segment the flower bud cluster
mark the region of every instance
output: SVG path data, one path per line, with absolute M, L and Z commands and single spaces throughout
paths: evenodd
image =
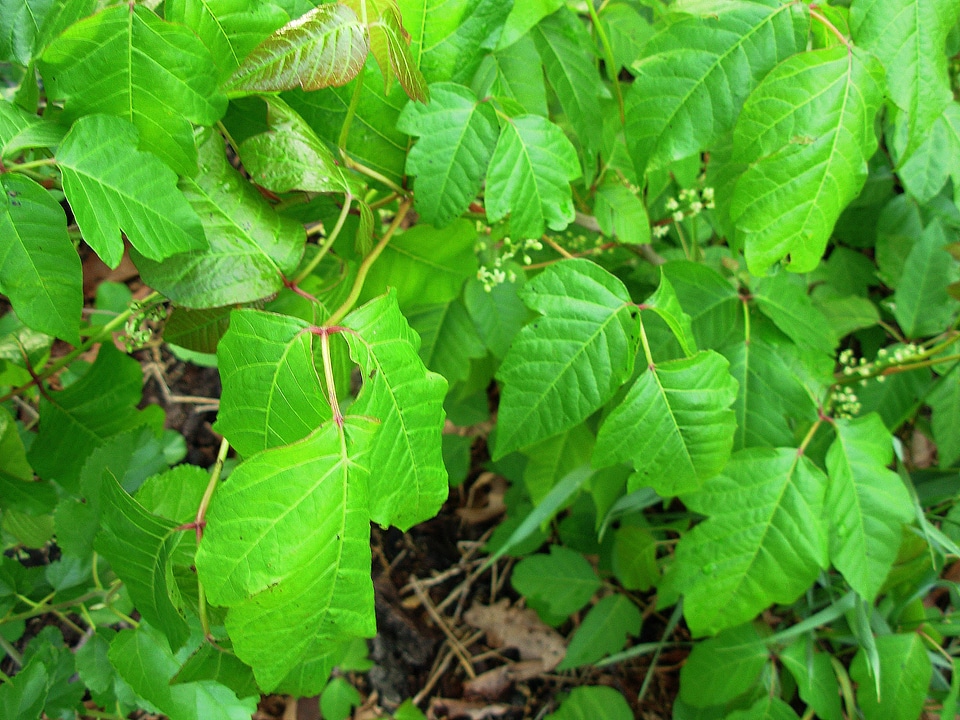
M 687 188 L 681 189 L 677 198 L 669 197 L 665 203 L 665 209 L 671 213 L 671 218 L 676 224 L 682 221 L 687 217 L 694 217 L 699 214 L 705 209 L 713 209 L 715 205 L 714 198 L 715 192 L 713 187 L 705 187 L 699 190 L 695 188 Z M 654 238 L 663 238 L 669 231 L 669 225 L 656 225 L 652 231 Z
M 875 361 L 870 363 L 864 358 L 855 358 L 852 350 L 847 349 L 840 353 L 838 360 L 841 366 L 843 375 L 850 377 L 861 377 L 860 384 L 864 386 L 872 375 L 879 382 L 884 382 L 886 377 L 883 372 L 886 368 L 908 364 L 923 354 L 922 349 L 915 344 L 911 343 L 891 348 L 881 348 L 877 353 Z
M 516 243 L 509 237 L 502 237 L 499 243 L 492 243 L 489 236 L 490 230 L 486 229 L 487 237 L 479 240 L 475 246 L 475 251 L 479 254 L 493 253 L 492 263 L 481 264 L 477 272 L 477 278 L 483 285 L 486 292 L 491 292 L 493 288 L 506 282 L 516 282 L 517 277 L 514 270 L 504 270 L 505 264 L 519 255 L 524 265 L 532 264 L 531 251 L 539 251 L 543 249 L 543 243 L 537 239 L 526 239 Z
M 153 338 L 156 325 L 166 319 L 167 313 L 164 306 L 156 304 L 146 307 L 135 301 L 131 306 L 131 314 L 126 322 L 121 340 L 127 352 L 132 352 L 146 346 Z
M 860 401 L 853 389 L 848 386 L 834 386 L 831 392 L 831 404 L 834 408 L 833 413 L 836 418 L 851 418 L 859 414 L 862 408 Z

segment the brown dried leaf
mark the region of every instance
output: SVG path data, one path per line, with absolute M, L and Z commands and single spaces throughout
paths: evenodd
M 559 633 L 542 622 L 534 610 L 509 607 L 509 600 L 503 600 L 494 605 L 486 606 L 476 604 L 464 614 L 464 619 L 473 626 L 485 632 L 489 644 L 493 647 L 512 647 L 518 650 L 522 660 L 539 660 L 542 666 L 540 672 L 547 672 L 556 667 L 564 657 L 566 649 L 564 639 Z

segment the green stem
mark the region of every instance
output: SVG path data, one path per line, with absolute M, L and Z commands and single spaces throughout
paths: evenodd
M 651 350 L 642 319 L 642 315 L 641 313 L 640 322 L 640 334 L 646 360 L 649 368 L 654 369 L 655 365 Z
M 343 416 L 340 409 L 335 384 L 330 347 L 330 333 L 324 329 L 320 336 L 323 366 L 329 401 L 332 411 L 333 421 L 342 429 L 343 423 Z
M 19 651 L 5 638 L 0 634 L 0 648 L 2 648 L 18 666 L 23 667 L 23 658 Z
M 56 158 L 44 158 L 36 160 L 11 165 L 7 169 L 12 172 L 20 172 L 36 168 L 56 165 Z
M 228 440 L 223 438 L 209 478 L 208 484 L 200 503 L 195 518 L 196 530 L 198 545 L 202 538 L 203 530 L 205 523 L 205 516 L 213 495 L 220 479 L 225 461 L 230 447 Z M 202 628 L 205 637 L 211 637 L 204 587 L 198 576 L 198 613 Z
M 219 130 L 233 150 L 238 153 L 238 144 L 234 140 L 231 134 L 222 121 L 218 121 L 217 126 Z
M 805 453 L 806 450 L 824 421 L 822 418 L 818 418 L 813 424 L 798 448 L 797 453 L 798 458 Z
M 838 38 L 841 43 L 850 51 L 850 44 L 846 37 L 840 32 L 838 28 L 831 23 L 826 17 L 817 12 L 811 4 L 809 10 L 811 18 L 815 19 L 823 25 Z
M 21 620 L 28 620 L 35 617 L 80 605 L 91 600 L 103 600 L 108 593 L 103 590 L 95 590 L 87 593 L 69 601 L 65 601 L 49 605 L 38 605 L 30 610 L 15 614 L 6 616 L 0 620 L 0 625 Z
M 109 338 L 112 332 L 120 328 L 134 312 L 133 307 L 129 307 L 115 318 L 101 327 L 99 331 L 93 335 L 72 351 L 58 360 L 49 365 L 27 383 L 10 391 L 0 398 L 0 403 L 7 401 L 45 380 L 51 377 L 98 343 Z M 143 306 L 148 305 L 161 297 L 160 293 L 154 292 L 138 303 L 137 313 Z
M 349 214 L 353 197 L 350 193 L 346 193 L 344 204 L 335 226 L 324 241 L 316 255 L 311 261 L 294 279 L 293 284 L 297 285 L 309 276 L 316 268 L 330 249 L 341 231 Z
M 356 161 L 344 153 L 343 158 L 345 165 L 349 168 L 382 184 L 398 195 L 405 197 L 409 197 L 411 193 L 398 185 L 380 173 Z
M 360 70 L 356 79 L 356 83 L 347 112 L 338 140 L 338 146 L 342 155 L 346 158 L 348 138 L 352 123 L 355 116 L 362 92 L 364 82 L 365 70 L 366 64 Z
M 326 322 L 327 326 L 335 325 L 352 309 L 360 295 L 367 275 L 371 267 L 383 251 L 405 218 L 411 207 L 411 200 L 405 200 L 400 206 L 396 215 L 381 240 L 366 257 L 361 264 L 349 295 L 341 306 L 333 312 Z
M 623 96 L 616 69 L 616 63 L 614 58 L 611 44 L 603 28 L 595 8 L 593 0 L 587 0 L 587 5 L 593 26 L 601 43 L 604 53 L 604 59 L 608 76 L 613 85 L 615 95 L 618 103 L 620 119 L 622 125 L 625 121 L 625 110 Z
M 746 298 L 742 298 L 742 302 L 744 314 L 745 330 L 745 344 L 749 345 L 751 341 L 751 323 L 750 318 L 749 303 Z

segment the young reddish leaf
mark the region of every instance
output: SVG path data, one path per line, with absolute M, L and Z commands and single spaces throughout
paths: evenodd
M 393 0 L 373 0 L 373 4 L 379 7 L 379 17 L 368 25 L 371 50 L 380 66 L 384 79 L 384 93 L 388 94 L 391 88 L 392 78 L 396 76 L 407 95 L 414 101 L 427 102 L 429 95 L 426 81 L 412 56 L 409 46 L 409 37 L 402 25 L 399 11 Z
M 353 10 L 339 3 L 331 3 L 317 7 L 279 29 L 254 49 L 224 85 L 224 90 L 230 93 L 274 92 L 296 88 L 311 90 L 344 85 L 355 77 L 363 66 L 369 50 L 368 32 Z

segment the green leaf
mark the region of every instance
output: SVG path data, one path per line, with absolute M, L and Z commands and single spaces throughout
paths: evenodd
M 906 192 L 921 203 L 927 203 L 939 193 L 951 175 L 957 175 L 960 162 L 960 104 L 952 101 L 936 120 L 912 153 L 897 169 L 897 176 L 904 186 Z
M 216 428 L 242 456 L 248 456 L 265 449 L 289 444 L 302 439 L 333 416 L 315 366 L 314 351 L 315 336 L 307 331 L 308 324 L 296 318 L 247 309 L 231 312 L 230 327 L 218 346 L 218 361 L 223 388 Z
M 491 34 L 498 29 L 511 11 L 511 5 L 500 0 L 397 0 L 410 37 L 410 52 L 428 82 L 451 81 L 466 84 L 470 82 L 482 60 L 482 50 Z
M 179 174 L 192 175 L 197 168 L 191 123 L 213 125 L 226 110 L 226 99 L 216 90 L 217 74 L 210 53 L 191 30 L 177 24 L 166 22 L 145 7 L 120 5 L 108 8 L 72 25 L 47 47 L 43 54 L 40 68 L 51 98 L 63 101 L 67 120 L 95 113 L 114 115 L 133 123 L 139 132 L 141 148 L 155 153 Z M 113 134 L 101 135 L 101 144 Z
M 380 431 L 371 448 L 369 461 L 372 468 L 390 468 L 389 472 L 378 472 L 370 478 L 370 518 L 382 526 L 393 525 L 405 531 L 413 525 L 435 515 L 447 497 L 448 487 L 446 470 L 443 462 L 441 434 L 445 417 L 443 405 L 448 383 L 438 374 L 427 371 L 418 355 L 419 339 L 400 312 L 395 293 L 391 292 L 351 312 L 343 321 L 344 326 L 354 331 L 344 334 L 352 357 L 363 373 L 364 384 L 351 412 L 377 418 L 381 423 Z
M 57 501 L 56 492 L 52 486 L 45 482 L 34 482 L 33 470 L 27 461 L 25 449 L 14 420 L 7 410 L 0 408 L 0 506 L 4 509 L 12 509 L 34 516 L 44 515 L 52 511 Z
M 579 177 L 581 173 L 575 150 L 560 128 L 540 116 L 524 115 L 505 121 L 488 169 L 486 195 L 486 208 L 489 221 L 496 222 L 510 215 L 510 234 L 515 238 L 539 238 L 548 227 L 554 230 L 562 230 L 574 220 L 575 214 L 569 183 Z
M 953 465 L 960 457 L 960 378 L 955 371 L 939 383 L 928 396 L 927 401 L 933 412 L 932 422 L 933 434 L 937 446 L 939 465 L 944 468 Z
M 816 711 L 817 716 L 825 720 L 843 720 L 840 702 L 840 688 L 828 654 L 814 650 L 809 641 L 801 638 L 782 651 L 778 657 L 797 682 L 800 698 Z
M 555 92 L 561 108 L 584 151 L 584 166 L 586 175 L 591 175 L 602 135 L 596 130 L 603 126 L 603 113 L 600 100 L 610 95 L 600 76 L 594 57 L 596 45 L 583 24 L 574 12 L 565 8 L 543 19 L 531 32 L 551 86 Z
M 735 413 L 729 408 L 737 396 L 737 384 L 729 374 L 727 361 L 715 351 L 703 351 L 690 358 L 659 363 L 641 374 L 622 401 L 604 420 L 598 434 L 593 464 L 602 467 L 630 460 L 637 471 L 627 487 L 632 490 L 651 485 L 661 496 L 670 496 L 695 490 L 722 470 L 730 457 L 735 427 Z
M 317 136 L 303 118 L 279 97 L 263 98 L 267 106 L 267 123 L 269 130 L 241 142 L 238 151 L 247 171 L 254 182 L 274 192 L 284 193 L 294 189 L 315 192 L 347 192 L 349 188 L 348 182 L 332 152 Z
M 757 283 L 754 297 L 761 312 L 772 320 L 779 329 L 794 341 L 798 347 L 804 350 L 812 350 L 832 355 L 838 340 L 822 313 L 816 308 L 806 292 L 806 284 L 797 278 L 781 272 L 771 277 L 763 278 Z
M 705 265 L 688 261 L 673 261 L 661 266 L 662 275 L 668 279 L 673 287 L 681 306 L 690 317 L 693 334 L 699 346 L 718 349 L 730 335 L 735 326 L 737 315 L 741 305 L 735 286 L 718 272 Z
M 857 652 L 850 669 L 850 678 L 858 683 L 857 700 L 866 720 L 913 720 L 921 715 L 932 674 L 932 669 L 927 649 L 919 633 L 912 633 L 887 635 L 876 638 L 876 647 L 879 654 L 879 682 L 875 683 L 867 669 L 865 653 L 862 648 Z
M 123 255 L 122 231 L 136 249 L 146 257 L 158 261 L 175 254 L 205 247 L 204 230 L 198 217 L 177 188 L 175 174 L 153 155 L 137 150 L 138 136 L 136 128 L 122 119 L 100 114 L 78 119 L 57 152 L 57 161 L 62 171 L 63 189 L 85 240 L 109 267 L 117 268 Z
M 527 462 L 523 471 L 523 481 L 531 501 L 535 505 L 541 502 L 559 480 L 574 469 L 589 463 L 594 444 L 594 434 L 584 425 L 580 424 L 564 432 L 546 439 L 529 448 L 527 452 Z
M 600 185 L 597 189 L 594 211 L 595 216 L 604 233 L 611 237 L 616 237 L 622 244 L 642 244 L 650 242 L 650 226 L 646 208 L 640 198 L 629 188 L 620 182 L 611 180 Z
M 813 302 L 816 309 L 822 313 L 836 337 L 844 337 L 857 330 L 876 326 L 880 321 L 880 315 L 876 305 L 867 298 L 855 295 L 845 296 L 835 295 L 830 287 L 824 287 L 813 295 Z
M 35 56 L 36 42 L 45 19 L 53 4 L 53 0 L 6 0 L 0 4 L 0 23 L 4 29 L 0 33 L 0 60 L 13 61 L 26 67 Z
M 698 152 L 711 145 L 732 128 L 744 101 L 761 80 L 777 63 L 806 47 L 808 20 L 805 13 L 797 6 L 750 2 L 732 2 L 721 12 L 705 13 L 701 16 L 680 17 L 668 24 L 648 41 L 644 49 L 644 57 L 634 64 L 635 80 L 626 98 L 627 109 L 626 136 L 637 174 L 641 178 L 648 166 L 653 169 Z
M 601 586 L 600 580 L 587 560 L 579 553 L 558 545 L 552 545 L 549 555 L 541 553 L 528 556 L 514 567 L 511 577 L 511 582 L 515 590 L 524 596 L 528 606 L 536 610 L 544 621 L 553 626 L 559 625 L 586 605 Z
M 488 349 L 478 335 L 463 303 L 457 299 L 446 303 L 427 306 L 409 314 L 410 325 L 422 339 L 419 354 L 427 368 L 444 376 L 450 386 L 469 378 L 471 361 L 483 357 Z
M 240 698 L 258 696 L 259 692 L 251 669 L 243 663 L 232 653 L 210 642 L 204 642 L 187 660 L 176 674 L 170 681 L 171 685 L 203 681 L 214 681 L 229 688 Z
M 202 310 L 191 310 L 183 308 L 174 308 L 167 320 L 163 334 L 165 341 L 196 352 L 207 353 L 215 353 L 219 342 L 229 326 L 229 308 L 214 308 Z
M 512 8 L 503 25 L 497 44 L 497 50 L 500 51 L 510 47 L 527 35 L 539 22 L 564 6 L 563 0 L 528 0 L 528 2 L 514 3 Z
M 222 137 L 211 133 L 200 147 L 200 172 L 195 180 L 183 179 L 180 185 L 185 197 L 200 218 L 209 248 L 178 254 L 159 263 L 133 252 L 133 257 L 146 283 L 180 305 L 189 308 L 207 308 L 254 301 L 276 293 L 283 287 L 284 279 L 294 273 L 302 255 L 306 239 L 302 225 L 294 220 L 279 216 L 267 202 L 227 161 Z
M 524 281 L 524 274 L 518 274 L 517 282 L 500 284 L 487 291 L 482 282 L 475 277 L 469 280 L 464 287 L 464 302 L 478 332 L 489 350 L 498 358 L 503 358 L 509 350 L 514 338 L 530 316 L 530 312 L 521 299 L 519 293 Z
M 45 479 L 55 480 L 68 486 L 74 483 L 89 455 L 114 435 L 149 422 L 149 413 L 135 409 L 141 398 L 142 371 L 138 362 L 115 349 L 111 343 L 104 343 L 99 350 L 96 361 L 83 377 L 65 390 L 58 392 L 48 392 L 41 398 L 39 432 L 31 446 L 27 456 L 34 470 Z
M 477 260 L 473 247 L 477 237 L 476 227 L 471 220 L 460 219 L 441 231 L 427 225 L 417 225 L 395 236 L 386 247 L 377 262 L 370 269 L 361 298 L 365 300 L 381 295 L 389 288 L 396 288 L 398 305 L 405 310 L 420 306 L 450 302 L 459 295 L 465 281 L 476 274 Z
M 615 577 L 625 589 L 647 591 L 660 579 L 660 572 L 657 560 L 657 541 L 650 531 L 640 527 L 625 526 L 614 531 L 614 543 L 612 564 Z
M 4 683 L 0 688 L 0 707 L 3 711 L 5 717 L 21 720 L 38 720 L 42 711 L 48 692 L 48 673 L 42 662 L 38 660 L 29 664 L 9 682 Z
M 753 689 L 760 681 L 764 669 L 770 661 L 770 653 L 762 638 L 753 624 L 743 624 L 723 631 L 715 637 L 696 643 L 681 671 L 680 698 L 694 707 L 706 707 L 726 704 Z
M 66 217 L 64 211 L 47 190 L 28 178 L 15 174 L 6 174 L 0 178 L 3 195 L 0 206 L 0 288 L 7 295 L 19 318 L 28 326 L 41 332 L 64 339 L 74 345 L 79 345 L 79 315 L 83 304 L 81 267 L 78 255 L 66 231 Z
M 223 80 L 230 76 L 257 45 L 269 35 L 289 21 L 289 15 L 278 5 L 250 0 L 171 0 L 164 5 L 166 19 L 184 24 L 194 30 L 210 51 L 218 70 L 218 79 Z
M 784 61 L 768 74 L 745 102 L 734 132 L 734 157 L 749 165 L 735 186 L 730 212 L 745 249 L 749 270 L 761 275 L 769 266 L 787 256 L 790 270 L 807 273 L 818 265 L 839 214 L 859 193 L 868 176 L 867 162 L 878 146 L 873 122 L 882 100 L 882 69 L 875 58 L 859 50 L 836 47 L 799 53 Z
M 893 297 L 893 310 L 894 316 L 907 338 L 917 338 L 939 334 L 949 324 L 958 307 L 958 302 L 949 296 L 946 287 L 960 276 L 957 263 L 946 251 L 946 247 L 952 240 L 946 233 L 939 219 L 934 219 L 923 231 L 905 261 L 896 292 Z
M 415 188 L 415 208 L 423 220 L 438 227 L 445 227 L 461 215 L 479 193 L 481 182 L 497 141 L 498 130 L 494 109 L 487 103 L 481 103 L 469 89 L 451 82 L 431 85 L 431 98 L 429 104 L 409 103 L 398 118 L 397 129 L 421 138 L 407 156 L 406 172 L 417 177 Z
M 798 716 L 791 706 L 782 699 L 771 694 L 767 693 L 745 710 L 738 710 L 727 715 L 727 720 L 799 720 Z
M 623 69 L 629 70 L 635 61 L 639 59 L 646 43 L 654 33 L 654 29 L 638 8 L 626 2 L 614 2 L 604 5 L 599 15 L 601 24 L 609 39 L 616 67 L 611 69 L 618 74 Z
M 661 317 L 671 330 L 687 356 L 691 356 L 697 353 L 697 344 L 693 335 L 692 324 L 692 319 L 684 312 L 673 286 L 661 267 L 660 283 L 656 292 L 648 298 L 644 304 L 645 308 L 651 310 Z
M 607 402 L 631 374 L 638 341 L 637 311 L 630 306 L 630 297 L 622 282 L 593 263 L 585 260 L 565 260 L 550 267 L 523 287 L 521 294 L 525 304 L 543 316 L 525 327 L 516 337 L 497 374 L 502 386 L 497 433 L 493 454 L 495 459 L 575 426 Z
M 366 29 L 353 10 L 345 5 L 329 3 L 315 8 L 301 17 L 291 21 L 262 42 L 248 55 L 224 85 L 224 90 L 233 93 L 273 92 L 300 87 L 307 91 L 346 84 L 358 74 L 363 66 L 369 50 L 369 40 Z
M 872 414 L 855 420 L 837 419 L 834 425 L 837 436 L 827 455 L 826 464 L 830 479 L 827 497 L 830 525 L 830 559 L 853 589 L 869 603 L 875 600 L 897 556 L 900 545 L 903 525 L 913 519 L 914 513 L 910 496 L 900 477 L 888 468 L 893 456 L 893 440 L 878 414 Z
M 225 622 L 238 657 L 253 668 L 260 686 L 269 693 L 320 646 L 354 636 L 369 637 L 375 633 L 373 587 L 370 577 L 368 465 L 370 439 L 376 427 L 370 420 L 348 416 L 341 427 L 329 421 L 302 441 L 256 454 L 237 467 L 215 495 L 208 511 L 206 530 L 196 558 L 198 573 L 211 603 L 229 608 Z
M 723 474 L 708 481 L 701 490 L 683 497 L 684 504 L 693 511 L 708 515 L 708 519 L 684 536 L 677 547 L 675 560 L 661 586 L 661 596 L 666 591 L 684 595 L 684 615 L 695 636 L 717 632 L 749 620 L 773 603 L 791 604 L 807 589 L 827 562 L 827 537 L 823 512 L 827 478 L 811 461 L 791 448 L 752 448 L 735 453 Z
M 736 450 L 757 446 L 777 447 L 788 446 L 794 442 L 794 427 L 797 421 L 815 421 L 818 409 L 800 379 L 784 361 L 783 352 L 758 338 L 751 338 L 749 342 L 741 341 L 723 347 L 721 351 L 730 363 L 730 372 L 738 384 L 738 394 L 734 406 L 737 422 L 733 445 Z
M 563 661 L 557 666 L 558 670 L 570 669 L 594 663 L 607 655 L 618 652 L 624 648 L 628 636 L 639 636 L 642 620 L 640 611 L 630 598 L 623 594 L 617 593 L 603 598 L 591 609 L 573 635 Z
M 172 601 L 172 594 L 176 592 L 168 580 L 169 561 L 180 540 L 180 533 L 175 522 L 161 518 L 148 512 L 120 487 L 116 477 L 107 471 L 101 477 L 100 499 L 101 507 L 101 528 L 95 543 L 95 550 L 108 560 L 112 568 L 122 580 L 142 617 L 162 631 L 173 650 L 179 649 L 188 638 L 189 630 L 186 622 Z
M 851 33 L 857 45 L 875 54 L 884 65 L 889 98 L 907 116 L 908 144 L 901 160 L 906 159 L 922 142 L 943 110 L 953 100 L 945 53 L 946 38 L 960 12 L 959 0 L 856 0 L 850 4 L 849 20 Z
M 543 73 L 529 70 L 541 61 L 534 42 L 531 37 L 525 37 L 507 48 L 490 54 L 485 57 L 473 81 L 472 87 L 479 97 L 495 96 L 508 98 L 518 103 L 526 113 L 548 117 L 547 94 Z
M 331 680 L 323 692 L 320 699 L 320 706 L 323 718 L 327 720 L 345 720 L 351 716 L 353 707 L 359 706 L 362 701 L 360 694 L 347 680 L 340 676 Z
M 621 693 L 611 687 L 603 686 L 582 686 L 574 688 L 563 702 L 557 711 L 547 716 L 546 720 L 629 720 L 634 717 L 633 712 Z
M 159 631 L 143 622 L 137 630 L 123 630 L 113 639 L 109 652 L 109 660 L 134 691 L 171 720 L 248 720 L 256 710 L 257 697 L 239 699 L 228 687 L 210 680 L 179 684 L 169 683 L 181 666 L 179 660 L 169 649 L 166 639 Z

